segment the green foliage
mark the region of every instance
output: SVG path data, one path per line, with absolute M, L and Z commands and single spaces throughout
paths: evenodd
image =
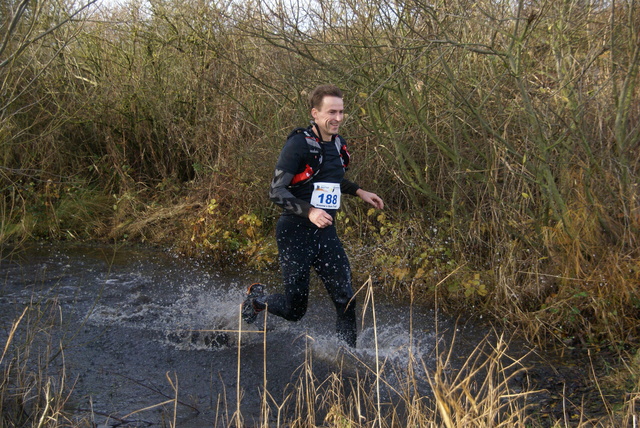
M 379 212 L 372 208 L 368 210 L 365 217 L 360 220 L 340 212 L 338 221 L 347 225 L 345 232 L 348 243 L 358 261 L 369 266 L 368 274 L 374 274 L 376 281 L 385 285 L 391 292 L 407 294 L 412 285 L 421 290 L 424 298 L 432 299 L 436 290 L 436 285 L 454 271 L 464 260 L 456 255 L 456 246 L 445 227 L 445 220 L 431 225 L 424 217 L 406 215 L 396 216 L 391 213 Z
M 54 181 L 50 179 L 44 182 L 33 179 L 29 180 L 18 178 L 14 181 L 9 182 L 6 191 L 13 201 L 11 206 L 5 203 L 3 207 L 3 220 L 0 226 L 0 243 L 15 243 L 27 238 L 76 239 L 94 237 L 101 234 L 105 227 L 104 223 L 110 214 L 110 201 L 107 195 L 100 191 L 93 188 L 84 181 Z
M 191 223 L 192 230 L 191 241 L 196 248 L 203 250 L 212 255 L 215 260 L 223 265 L 240 265 L 261 268 L 273 267 L 277 257 L 274 242 L 265 236 L 262 227 L 264 223 L 254 214 L 242 214 L 235 223 L 222 211 L 216 199 L 211 199 L 202 214 Z

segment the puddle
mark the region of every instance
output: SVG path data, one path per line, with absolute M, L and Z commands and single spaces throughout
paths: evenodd
M 99 424 L 121 424 L 125 415 L 159 403 L 175 395 L 166 376 L 178 379 L 180 404 L 178 411 L 181 427 L 214 426 L 224 403 L 228 414 L 235 412 L 239 358 L 240 366 L 241 410 L 246 423 L 259 420 L 265 364 L 268 390 L 275 400 L 284 400 L 306 363 L 312 360 L 314 376 L 321 382 L 336 372 L 354 372 L 364 366 L 375 367 L 376 356 L 387 365 L 407 367 L 409 355 L 428 358 L 436 338 L 433 328 L 433 313 L 427 312 L 414 318 L 411 332 L 404 309 L 381 304 L 377 305 L 378 328 L 374 335 L 370 316 L 365 314 L 356 351 L 345 351 L 333 333 L 335 312 L 321 285 L 314 280 L 309 310 L 302 321 L 294 324 L 270 315 L 251 326 L 239 322 L 239 310 L 246 286 L 257 280 L 273 284 L 275 278 L 257 278 L 249 272 L 221 273 L 203 261 L 185 260 L 165 251 L 147 248 L 119 248 L 58 244 L 34 246 L 0 262 L 1 279 L 0 288 L 0 337 L 4 343 L 10 325 L 33 298 L 42 304 L 52 303 L 60 307 L 60 324 L 55 340 L 63 342 L 64 364 L 69 384 L 73 384 L 71 404 L 78 414 L 92 413 Z M 128 424 L 159 425 L 166 419 L 167 409 L 161 407 L 126 417 Z

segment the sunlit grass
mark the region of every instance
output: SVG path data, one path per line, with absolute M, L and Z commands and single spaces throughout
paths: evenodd
M 342 349 L 342 357 L 336 358 L 336 369 L 325 379 L 318 379 L 313 370 L 313 338 L 306 337 L 305 360 L 298 370 L 299 376 L 292 386 L 292 392 L 279 402 L 269 393 L 265 377 L 262 392 L 270 401 L 263 401 L 261 427 L 272 427 L 272 411 L 277 410 L 277 426 L 382 427 L 517 427 L 569 426 L 576 427 L 615 427 L 624 419 L 630 420 L 636 417 L 633 407 L 637 394 L 630 394 L 623 411 L 613 411 L 602 395 L 602 404 L 607 410 L 606 415 L 597 420 L 587 417 L 586 413 L 564 412 L 564 419 L 553 421 L 542 421 L 530 406 L 539 390 L 530 389 L 527 379 L 526 355 L 515 359 L 509 355 L 509 341 L 505 334 L 496 333 L 483 338 L 460 363 L 456 350 L 455 335 L 448 344 L 437 340 L 433 360 L 421 359 L 410 353 L 406 367 L 398 367 L 379 359 L 377 352 L 374 366 L 359 359 L 357 350 Z M 362 286 L 366 290 L 368 307 L 375 320 L 375 305 L 371 280 Z M 358 362 L 359 370 L 354 374 L 345 372 L 342 363 L 346 357 Z M 391 396 L 380 401 L 380 385 L 384 385 L 386 391 L 391 391 Z M 238 344 L 238 377 L 241 371 L 242 352 L 239 339 Z M 265 345 L 265 371 L 268 365 Z M 601 388 L 598 379 L 594 378 L 596 387 Z M 420 385 L 428 384 L 430 388 L 426 391 Z M 261 331 L 250 331 L 255 334 Z

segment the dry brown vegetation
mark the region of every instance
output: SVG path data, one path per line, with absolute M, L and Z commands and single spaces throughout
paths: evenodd
M 389 1 L 318 0 L 305 5 L 279 1 L 220 2 L 155 0 L 108 7 L 92 1 L 8 1 L 0 4 L 0 243 L 15 243 L 30 238 L 139 240 L 169 244 L 188 254 L 208 253 L 221 262 L 252 264 L 259 269 L 273 267 L 275 258 L 271 236 L 277 209 L 267 201 L 267 188 L 277 154 L 289 129 L 306 123 L 305 93 L 317 83 L 331 82 L 345 88 L 349 117 L 343 129 L 355 158 L 350 177 L 386 199 L 385 213 L 368 211 L 355 201 L 348 201 L 341 215 L 342 234 L 354 257 L 354 271 L 362 279 L 370 274 L 389 292 L 435 300 L 444 308 L 476 308 L 520 329 L 534 342 L 556 341 L 636 347 L 640 302 L 640 281 L 638 173 L 640 122 L 638 71 L 640 64 L 640 10 L 634 1 Z

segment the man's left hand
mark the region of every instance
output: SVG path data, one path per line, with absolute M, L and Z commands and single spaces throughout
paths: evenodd
M 377 209 L 384 209 L 384 202 L 379 196 L 374 193 L 366 191 L 362 189 L 358 189 L 356 193 L 362 200 L 368 203 Z

